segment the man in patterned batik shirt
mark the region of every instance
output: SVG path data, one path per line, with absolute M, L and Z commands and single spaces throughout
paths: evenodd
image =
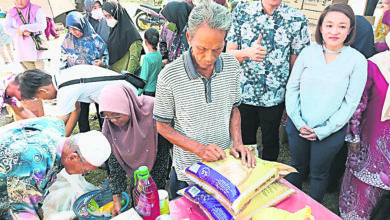
M 44 117 L 18 121 L 0 128 L 0 219 L 25 219 L 34 220 L 43 218 L 40 212 L 40 208 L 48 189 L 55 180 L 56 175 L 64 168 L 68 174 L 86 174 L 90 171 L 94 170 L 107 160 L 111 152 L 110 144 L 101 132 L 95 131 L 78 134 L 68 138 L 64 138 L 65 130 L 65 125 L 61 119 Z
M 296 59 L 301 50 L 310 43 L 310 38 L 307 27 L 307 22 L 305 17 L 302 13 L 278 0 L 263 0 L 261 1 L 245 2 L 237 6 L 233 13 L 233 25 L 228 35 L 227 53 L 233 54 L 240 63 L 241 71 L 241 75 L 240 80 L 242 92 L 241 104 L 239 108 L 242 117 L 241 124 L 243 142 L 245 145 L 252 144 L 256 144 L 256 136 L 259 125 L 261 127 L 263 148 L 262 155 L 262 159 L 275 161 L 278 157 L 279 151 L 279 127 L 282 115 L 285 107 L 284 102 L 286 86 L 289 74 Z

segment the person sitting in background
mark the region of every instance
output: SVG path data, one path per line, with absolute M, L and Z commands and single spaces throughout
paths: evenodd
M 21 100 L 21 96 L 19 88 L 19 75 L 14 74 L 10 74 L 12 75 L 1 77 L 0 78 L 0 112 L 1 114 L 1 109 L 7 105 L 9 105 L 16 115 L 19 118 L 23 119 L 32 118 L 36 117 L 34 113 L 33 113 L 29 110 L 23 107 L 19 101 Z
M 167 51 L 163 56 L 163 61 L 164 65 L 174 60 L 188 49 L 189 45 L 185 34 L 189 16 L 192 9 L 190 5 L 185 1 L 171 1 L 164 7 L 161 13 L 167 21 L 161 31 L 161 41 L 165 42 L 166 48 L 160 51 Z
M 302 188 L 302 183 L 310 170 L 310 196 L 321 203 L 327 188 L 331 163 L 343 145 L 347 129 L 347 123 L 358 105 L 367 76 L 367 61 L 361 53 L 349 46 L 354 40 L 356 29 L 355 16 L 351 7 L 346 4 L 334 4 L 325 8 L 319 18 L 315 34 L 316 42 L 303 50 L 296 60 L 287 84 L 286 103 L 286 108 L 289 118 L 286 126 L 286 130 L 288 135 L 291 154 L 291 166 L 297 169 L 298 173 L 289 174 L 287 179 L 298 188 Z
M 84 64 L 100 66 L 101 67 L 108 67 L 108 54 L 107 47 L 105 43 L 101 37 L 97 35 L 87 20 L 83 16 L 82 14 L 76 11 L 73 11 L 68 14 L 66 18 L 66 27 L 68 28 L 68 32 L 61 46 L 62 57 L 61 58 L 63 64 L 61 68 L 67 68 L 76 65 Z
M 130 185 L 134 186 L 134 171 L 143 165 L 147 166 L 154 181 L 158 189 L 165 189 L 166 179 L 169 173 L 168 165 L 169 151 L 171 145 L 167 140 L 157 133 L 155 122 L 153 119 L 153 110 L 154 100 L 152 97 L 144 96 L 137 97 L 131 88 L 125 85 L 109 85 L 103 89 L 99 98 L 100 110 L 101 117 L 104 118 L 103 130 L 102 131 L 111 144 L 113 153 L 110 157 L 108 162 L 109 170 L 109 189 L 113 195 L 114 205 L 113 216 L 119 214 L 121 209 L 121 193 L 125 191 L 127 186 L 126 177 L 126 172 L 130 177 Z
M 108 26 L 112 27 L 111 29 L 107 43 L 110 61 L 109 62 L 111 69 L 119 73 L 123 70 L 139 76 L 141 71 L 140 58 L 143 51 L 142 39 L 135 26 L 133 22 L 125 9 L 115 0 L 110 0 L 103 4 L 103 12 L 106 17 Z
M 146 83 L 145 87 L 138 92 L 151 96 L 155 97 L 155 93 L 157 81 L 157 77 L 162 67 L 162 57 L 160 53 L 157 49 L 157 47 L 159 40 L 159 33 L 156 29 L 152 28 L 148 28 L 144 33 L 145 43 L 148 49 L 149 53 L 144 56 L 143 60 L 141 73 L 140 77 L 145 80 Z
M 388 50 L 375 55 L 368 60 L 368 77 L 362 97 L 356 110 L 349 122 L 349 126 L 345 140 L 348 142 L 349 149 L 345 172 L 341 189 L 339 200 L 340 213 L 343 219 L 369 219 L 372 211 L 378 199 L 384 194 L 390 191 L 390 163 L 389 159 L 390 153 L 390 89 L 389 85 L 390 81 L 390 51 Z M 386 38 L 386 43 L 390 45 L 390 32 Z
M 69 136 L 72 132 L 79 117 L 79 102 L 92 103 L 98 103 L 99 96 L 102 90 L 106 85 L 113 84 L 126 84 L 132 88 L 136 94 L 138 90 L 125 80 L 110 80 L 82 83 L 79 79 L 85 78 L 112 76 L 118 76 L 119 74 L 113 71 L 100 67 L 92 65 L 77 65 L 63 70 L 58 73 L 53 74 L 53 76 L 39 70 L 29 70 L 24 72 L 20 77 L 20 84 L 21 98 L 28 99 L 38 98 L 48 100 L 57 99 L 56 112 L 57 117 L 62 119 L 66 125 L 66 136 Z M 73 80 L 81 83 L 78 83 L 69 85 L 63 84 Z
M 101 132 L 95 131 L 75 135 L 69 138 L 64 138 L 65 130 L 64 124 L 60 119 L 52 118 L 38 118 L 19 121 L 0 127 L 0 219 L 44 219 L 39 210 L 48 189 L 56 181 L 56 176 L 64 167 L 68 174 L 79 174 L 86 175 L 87 173 L 96 169 L 107 160 L 111 152 L 110 144 Z
M 89 22 L 97 34 L 98 34 L 107 44 L 110 31 L 110 27 L 107 24 L 107 22 L 102 9 L 103 1 L 101 0 L 84 0 L 84 5 L 86 13 L 85 17 Z

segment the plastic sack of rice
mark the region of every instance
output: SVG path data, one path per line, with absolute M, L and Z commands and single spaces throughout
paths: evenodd
M 296 191 L 288 186 L 284 184 L 279 181 L 276 181 L 264 189 L 255 196 L 251 200 L 248 204 L 236 217 L 237 220 L 246 220 L 250 219 L 257 213 L 263 209 L 269 207 L 276 205 L 287 198 L 296 193 Z
M 230 212 L 226 210 L 224 206 L 219 203 L 213 196 L 209 194 L 196 184 L 195 184 L 186 188 L 185 193 L 184 191 L 184 196 L 191 201 L 199 205 L 199 206 L 209 219 L 214 220 L 232 220 L 234 219 Z
M 252 219 L 253 220 L 262 220 L 266 219 L 281 220 L 312 220 L 316 219 L 311 215 L 311 210 L 309 206 L 306 206 L 306 207 L 294 213 L 291 213 L 287 211 L 275 208 L 272 207 L 263 209 L 255 215 Z
M 296 170 L 290 166 L 275 162 L 264 161 L 256 157 L 256 168 L 249 168 L 245 165 L 242 164 L 241 159 L 237 159 L 230 155 L 229 148 L 226 152 L 227 158 L 216 162 L 199 162 L 189 167 L 185 171 L 190 180 L 202 187 L 206 191 L 211 194 L 228 210 L 232 210 L 232 215 L 237 215 L 242 209 L 257 193 L 264 189 L 273 182 L 281 178 L 291 172 L 296 172 Z

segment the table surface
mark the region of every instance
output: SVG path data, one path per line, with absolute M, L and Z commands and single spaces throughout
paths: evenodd
M 312 214 L 316 220 L 340 220 L 342 219 L 332 212 L 303 192 L 292 185 L 286 180 L 283 179 L 280 181 L 297 191 L 297 193 L 286 199 L 275 206 L 277 208 L 282 209 L 288 211 L 292 213 L 304 208 L 307 204 L 311 208 Z M 208 219 L 198 205 L 195 204 L 188 200 L 184 196 L 169 202 L 170 214 L 174 220 L 181 220 L 185 219 L 194 220 L 206 220 Z

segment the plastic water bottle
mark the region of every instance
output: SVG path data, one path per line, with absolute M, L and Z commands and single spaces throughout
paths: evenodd
M 135 202 L 135 208 L 139 215 L 145 220 L 154 220 L 160 215 L 159 198 L 157 188 L 153 180 L 150 176 L 147 166 L 140 166 L 134 173 L 134 178 L 136 186 L 133 190 L 133 198 Z

